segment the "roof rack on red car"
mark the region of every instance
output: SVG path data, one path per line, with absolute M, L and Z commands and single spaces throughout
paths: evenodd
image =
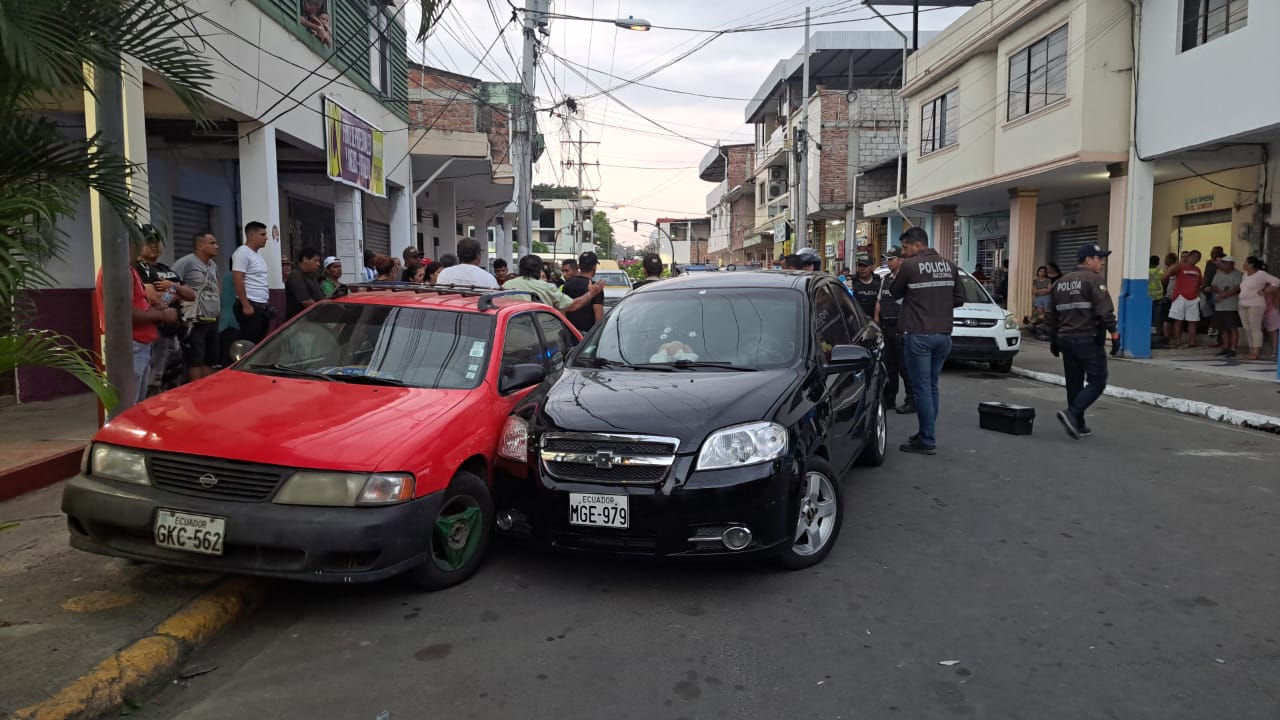
M 402 281 L 371 281 L 340 285 L 334 293 L 334 297 L 341 297 L 355 292 L 380 291 L 426 293 L 433 293 L 441 295 L 460 295 L 466 297 L 478 297 L 477 309 L 483 311 L 495 308 L 493 301 L 498 298 L 519 295 L 528 296 L 530 300 L 534 299 L 532 291 L 522 290 L 497 290 L 469 285 L 414 283 Z

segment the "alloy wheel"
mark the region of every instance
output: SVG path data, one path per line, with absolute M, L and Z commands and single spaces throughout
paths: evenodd
M 827 545 L 834 533 L 837 510 L 837 496 L 831 481 L 824 473 L 810 471 L 805 474 L 805 484 L 804 493 L 801 497 L 797 526 L 794 538 L 793 550 L 798 556 L 809 557 L 819 552 Z M 880 435 L 885 434 L 882 428 Z

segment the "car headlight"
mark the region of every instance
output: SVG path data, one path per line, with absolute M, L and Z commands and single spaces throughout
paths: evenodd
M 1015 319 L 1013 313 L 1006 313 L 1004 321 L 1004 326 L 1006 330 L 1018 330 L 1018 324 Z
M 372 474 L 313 471 L 296 471 L 284 484 L 273 501 L 278 504 L 349 507 L 360 505 L 379 505 L 396 503 L 412 499 L 414 491 L 414 476 L 408 473 L 376 473 Z
M 513 415 L 508 417 L 505 423 L 498 447 L 497 453 L 500 457 L 524 463 L 527 459 L 528 424 L 523 418 Z
M 710 435 L 703 444 L 697 463 L 697 469 L 701 470 L 751 465 L 773 460 L 785 454 L 788 446 L 787 430 L 782 426 L 771 422 L 754 422 L 721 429 Z
M 142 485 L 151 485 L 146 467 L 145 456 L 142 452 L 118 446 L 96 443 L 92 446 L 92 455 L 90 461 L 90 472 L 93 476 Z

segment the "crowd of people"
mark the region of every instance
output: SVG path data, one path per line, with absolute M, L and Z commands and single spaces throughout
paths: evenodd
M 1248 349 L 1242 360 L 1262 360 L 1268 340 L 1271 346 L 1270 357 L 1275 356 L 1280 328 L 1280 279 L 1270 273 L 1266 263 L 1256 256 L 1248 256 L 1242 264 L 1218 246 L 1210 250 L 1210 257 L 1201 270 L 1201 253 L 1197 250 L 1167 254 L 1162 265 L 1159 256 L 1151 256 L 1149 265 L 1148 292 L 1153 304 L 1153 330 L 1166 340 L 1169 348 L 1205 348 L 1199 339 L 1200 331 L 1205 330 L 1212 343 L 1208 347 L 1217 351 L 1217 355 L 1234 358 L 1244 345 Z

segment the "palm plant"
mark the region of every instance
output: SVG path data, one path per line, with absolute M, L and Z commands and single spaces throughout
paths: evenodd
M 197 119 L 202 117 L 200 95 L 213 78 L 212 68 L 193 48 L 188 38 L 197 37 L 192 17 L 182 0 L 0 0 L 0 373 L 11 373 L 20 367 L 45 367 L 66 371 L 94 391 L 108 408 L 116 404 L 116 395 L 97 365 L 96 354 L 55 333 L 28 329 L 30 291 L 50 287 L 53 282 L 45 267 L 66 248 L 57 220 L 72 213 L 86 190 L 95 190 L 106 205 L 133 229 L 137 207 L 126 186 L 133 167 L 100 137 L 70 133 L 40 111 L 43 106 L 93 90 L 90 67 L 119 66 L 121 55 L 131 56 L 161 76 Z

